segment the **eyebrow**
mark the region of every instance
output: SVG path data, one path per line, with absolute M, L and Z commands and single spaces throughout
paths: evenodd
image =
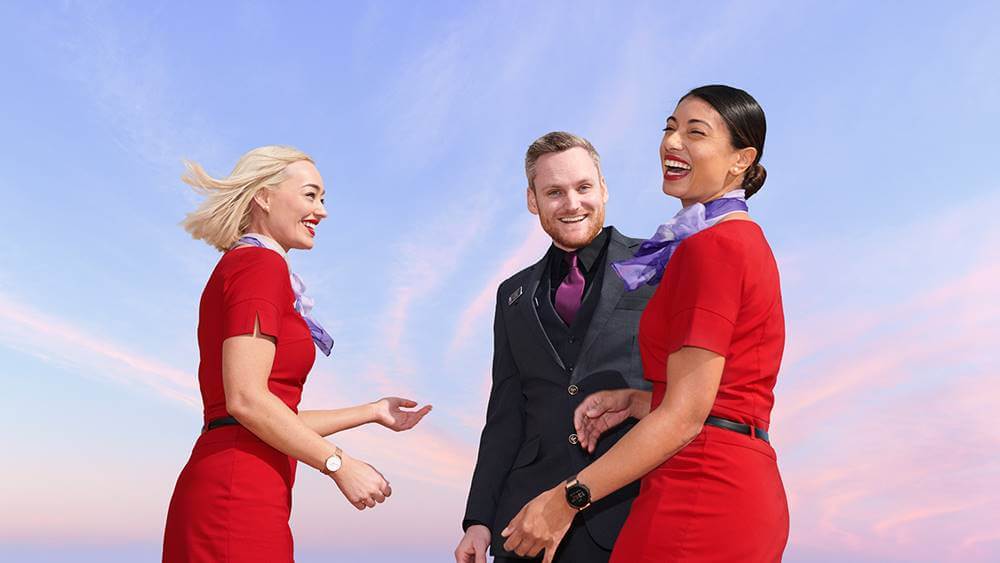
M 554 189 L 564 190 L 567 189 L 576 189 L 586 184 L 593 186 L 594 182 L 589 178 L 585 178 L 577 181 L 566 184 L 562 183 L 551 184 L 540 189 L 544 191 L 548 191 Z
M 688 124 L 700 123 L 710 128 L 712 128 L 711 124 L 706 121 L 698 119 L 689 119 Z M 668 123 L 671 120 L 678 121 L 673 115 L 667 118 Z
M 319 186 L 315 184 L 310 183 L 308 184 L 303 185 L 301 189 L 309 188 L 313 188 L 317 189 L 320 193 L 320 195 L 325 195 L 325 190 L 323 189 Z

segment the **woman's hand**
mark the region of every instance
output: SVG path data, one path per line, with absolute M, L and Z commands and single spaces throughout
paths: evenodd
M 631 389 L 617 389 L 596 392 L 588 396 L 576 409 L 574 413 L 574 424 L 580 447 L 592 454 L 595 450 L 597 442 L 601 435 L 608 430 L 620 424 L 629 417 L 640 418 L 649 412 L 649 393 Z
M 561 483 L 555 487 L 542 493 L 522 508 L 501 533 L 502 537 L 507 538 L 504 544 L 504 548 L 521 556 L 534 557 L 544 548 L 544 563 L 552 563 L 558 547 L 578 511 L 569 505 L 565 497 L 565 486 Z
M 375 416 L 374 421 L 385 427 L 397 432 L 407 430 L 415 426 L 432 409 L 432 405 L 428 404 L 416 411 L 405 411 L 401 408 L 411 408 L 416 407 L 418 403 L 408 399 L 393 397 L 386 397 L 374 402 Z
M 348 501 L 359 510 L 375 507 L 377 503 L 383 503 L 391 494 L 391 487 L 382 474 L 367 463 L 342 454 L 342 465 L 338 470 L 329 474 Z

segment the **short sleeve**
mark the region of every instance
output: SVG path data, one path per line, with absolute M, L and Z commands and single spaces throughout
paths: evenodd
M 249 248 L 240 251 L 239 262 L 227 278 L 223 290 L 223 339 L 238 335 L 253 334 L 256 320 L 259 324 L 259 331 L 264 334 L 279 338 L 282 311 L 289 306 L 292 296 L 287 265 L 284 259 L 276 252 L 266 249 Z
M 669 294 L 667 312 L 667 346 L 670 353 L 686 346 L 698 347 L 726 356 L 729 350 L 734 328 L 741 307 L 744 275 L 744 259 L 740 249 L 726 240 L 707 232 L 683 242 L 670 260 L 665 280 Z

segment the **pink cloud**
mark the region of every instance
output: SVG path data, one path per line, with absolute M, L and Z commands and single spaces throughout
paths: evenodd
M 462 311 L 449 346 L 449 355 L 453 355 L 469 340 L 471 335 L 477 331 L 488 331 L 491 325 L 485 317 L 492 312 L 496 301 L 497 288 L 502 281 L 522 269 L 537 261 L 550 241 L 548 236 L 533 220 L 523 241 L 499 266 L 482 289 Z
M 790 343 L 791 360 L 782 367 L 772 432 L 790 501 L 793 525 L 790 550 L 830 550 L 886 559 L 943 560 L 989 559 L 1000 554 L 991 532 L 1000 511 L 1000 494 L 991 492 L 1000 473 L 1000 431 L 992 420 L 1000 405 L 1000 365 L 993 350 L 1000 336 L 1000 309 L 992 295 L 1000 280 L 1000 269 L 988 262 L 916 296 L 855 314 L 851 309 L 790 325 L 790 330 L 813 333 Z M 821 345 L 829 332 L 829 349 Z
M 392 301 L 386 310 L 382 340 L 391 350 L 399 350 L 402 345 L 402 336 L 407 326 L 412 305 L 433 291 L 457 269 L 460 260 L 487 227 L 492 211 L 490 206 L 483 204 L 477 206 L 464 206 L 447 210 L 433 223 L 421 225 L 421 230 L 396 249 L 397 265 L 393 272 L 389 294 L 393 296 Z M 448 244 L 441 244 L 441 240 L 449 240 Z M 455 217 L 462 218 L 456 222 Z
M 403 475 L 415 482 L 459 490 L 462 486 L 462 480 L 470 478 L 475 456 L 473 446 L 450 430 L 448 418 L 442 418 L 442 407 L 435 405 L 431 413 L 415 428 L 399 434 L 375 425 L 368 425 L 333 435 L 329 439 L 355 456 L 370 462 L 385 473 L 390 479 Z M 300 406 L 301 410 L 336 408 L 365 403 L 377 399 L 377 395 L 358 397 L 341 389 L 334 393 L 328 386 L 313 385 L 307 381 Z M 378 368 L 366 372 L 365 377 L 377 376 L 369 382 L 389 391 L 383 395 L 401 396 L 420 401 L 420 396 L 403 391 Z M 328 373 L 312 373 L 309 378 L 331 379 Z
M 410 329 L 412 309 L 435 290 L 456 271 L 462 257 L 478 239 L 480 235 L 489 225 L 493 209 L 485 200 L 476 205 L 463 204 L 446 210 L 435 220 L 424 225 L 395 250 L 397 266 L 393 270 L 388 291 L 390 301 L 377 324 L 381 328 L 377 337 L 378 357 L 361 369 L 361 380 L 373 382 L 378 392 L 384 395 L 407 396 L 417 398 L 420 394 L 412 375 L 419 372 L 423 366 L 412 355 L 405 336 Z M 448 240 L 449 244 L 441 244 L 441 240 Z
M 961 513 L 978 508 L 988 503 L 985 499 L 961 503 L 947 503 L 943 505 L 930 506 L 907 510 L 893 514 L 874 524 L 873 530 L 880 535 L 888 535 L 892 532 L 913 523 L 944 516 Z
M 3 345 L 23 350 L 47 361 L 86 368 L 81 373 L 95 374 L 126 384 L 139 384 L 149 387 L 162 396 L 193 407 L 199 405 L 196 375 L 167 365 L 127 349 L 124 345 L 99 336 L 94 327 L 77 326 L 39 310 L 25 306 L 6 296 L 0 294 L 0 333 Z

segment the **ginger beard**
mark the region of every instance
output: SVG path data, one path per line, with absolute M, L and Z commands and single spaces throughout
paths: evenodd
M 539 216 L 542 228 L 552 239 L 557 246 L 565 250 L 575 250 L 586 246 L 597 237 L 603 228 L 605 216 L 604 204 L 594 209 L 583 208 L 570 213 L 547 213 L 540 210 Z

